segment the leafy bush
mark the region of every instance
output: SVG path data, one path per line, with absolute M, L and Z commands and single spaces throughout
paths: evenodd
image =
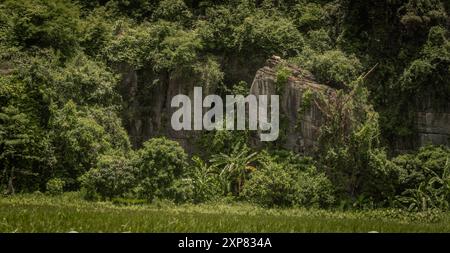
M 268 56 L 272 54 L 287 55 L 292 55 L 300 51 L 303 44 L 303 38 L 291 19 L 275 9 L 269 10 L 255 8 L 254 4 L 247 1 L 241 2 L 231 3 L 227 5 L 221 5 L 206 9 L 206 20 L 199 20 L 195 25 L 201 38 L 204 42 L 206 48 L 214 50 L 221 50 L 235 54 L 236 51 L 246 56 L 260 54 Z
M 179 22 L 184 23 L 188 22 L 192 16 L 184 1 L 180 0 L 164 0 L 162 1 L 161 1 L 153 14 L 152 18 L 156 20 L 160 19 L 164 19 L 170 21 L 175 21 Z
M 436 26 L 431 28 L 428 37 L 426 44 L 424 46 L 419 58 L 411 62 L 409 66 L 406 68 L 401 76 L 400 81 L 401 90 L 411 96 L 416 98 L 425 97 L 433 97 L 432 104 L 435 108 L 447 103 L 447 100 L 450 95 L 450 85 L 446 84 L 444 80 L 449 80 L 450 76 L 449 72 L 450 64 L 450 39 L 448 39 L 448 32 L 442 27 Z
M 33 47 L 48 48 L 53 48 L 67 55 L 73 52 L 74 48 L 78 45 L 79 27 L 79 10 L 77 6 L 65 0 L 41 0 L 37 1 L 17 0 L 12 1 L 3 1 L 0 11 L 3 12 L 7 9 L 11 14 L 7 17 L 9 20 L 5 22 L 8 36 L 8 42 L 13 44 L 16 43 L 23 47 L 28 49 Z
M 292 75 L 291 71 L 287 68 L 282 66 L 279 66 L 276 73 L 276 90 L 277 94 L 282 95 L 283 95 L 284 88 L 286 87 L 288 80 L 288 78 Z
M 331 183 L 323 173 L 319 173 L 313 164 L 311 159 L 303 158 L 290 154 L 280 162 L 280 157 L 269 157 L 264 167 L 252 173 L 250 179 L 244 186 L 242 194 L 246 200 L 257 203 L 264 206 L 286 206 L 327 207 L 334 203 L 333 188 Z
M 105 8 L 96 8 L 86 16 L 86 18 L 81 20 L 81 31 L 80 44 L 84 49 L 87 54 L 91 56 L 97 56 L 101 55 L 101 50 L 107 46 L 113 38 L 113 26 L 112 22 L 110 22 L 108 13 Z
M 117 197 L 123 197 L 127 195 L 136 184 L 136 176 L 137 172 L 135 168 L 131 166 L 130 161 L 125 157 L 110 155 L 103 155 L 98 160 L 97 165 L 84 174 L 80 178 L 81 186 L 84 190 L 85 196 L 88 199 L 95 199 L 99 197 L 102 199 L 111 199 Z
M 222 129 L 224 130 L 215 130 L 204 133 L 201 135 L 197 143 L 202 151 L 203 149 L 202 155 L 206 156 L 210 156 L 215 155 L 221 153 L 226 154 L 230 154 L 236 146 L 242 146 L 247 145 L 249 137 L 249 131 L 233 131 Z
M 291 175 L 283 169 L 283 167 L 277 164 L 271 164 L 271 167 L 255 171 L 249 180 L 244 186 L 242 195 L 246 200 L 270 207 L 273 206 L 291 206 L 294 202 L 294 195 L 296 194 L 295 187 L 295 182 Z
M 140 183 L 141 190 L 140 194 L 144 197 L 150 200 L 157 198 L 162 198 L 170 196 L 171 187 L 173 187 L 177 179 L 181 179 L 186 174 L 187 156 L 184 150 L 177 142 L 169 140 L 164 137 L 159 138 L 153 138 L 144 143 L 142 148 L 137 153 L 136 157 L 133 162 L 133 166 L 137 167 L 138 173 L 138 179 Z
M 136 27 L 130 27 L 130 24 L 124 21 L 118 22 L 116 29 L 120 34 L 114 38 L 104 50 L 104 54 L 110 61 L 118 63 L 128 63 L 137 69 L 141 68 L 146 64 L 151 64 L 156 71 L 171 71 L 183 67 L 188 67 L 197 62 L 198 52 L 202 47 L 201 41 L 196 32 L 185 30 L 177 24 L 161 20 L 153 23 L 144 23 Z
M 238 35 L 239 49 L 243 50 L 253 50 L 258 49 L 267 54 L 267 55 L 274 54 L 279 54 L 283 56 L 292 55 L 298 53 L 303 45 L 303 38 L 300 32 L 296 28 L 291 19 L 283 16 L 276 12 L 269 14 L 261 12 L 254 12 L 256 13 L 245 18 L 241 26 L 236 29 L 239 33 Z
M 343 52 L 339 50 L 330 50 L 322 52 L 317 52 L 308 48 L 292 61 L 312 72 L 319 82 L 331 85 L 337 87 L 343 87 L 347 86 L 361 74 L 362 68 L 362 64 L 356 56 L 352 55 L 347 55 Z
M 220 180 L 219 175 L 215 170 L 203 161 L 198 157 L 192 157 L 192 167 L 189 172 L 189 176 L 190 182 L 193 188 L 192 199 L 194 203 L 198 203 L 216 200 L 225 193 L 224 191 L 222 183 Z
M 437 209 L 448 210 L 450 201 L 450 149 L 447 147 L 440 147 L 428 146 L 422 148 L 415 154 L 400 155 L 392 160 L 401 170 L 398 180 L 400 180 L 396 189 L 398 195 L 397 199 L 400 206 L 404 207 L 410 210 L 419 211 L 426 211 L 430 209 Z
M 306 30 L 304 29 L 311 30 L 317 28 L 323 25 L 325 18 L 326 13 L 324 9 L 321 5 L 316 3 L 312 3 L 309 1 L 301 1 L 292 8 L 291 13 L 294 17 L 294 22 L 300 30 Z
M 62 194 L 64 189 L 65 181 L 59 178 L 53 178 L 48 181 L 46 185 L 46 192 L 51 195 L 55 195 L 54 196 Z

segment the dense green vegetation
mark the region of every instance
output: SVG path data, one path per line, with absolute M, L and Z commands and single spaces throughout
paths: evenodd
M 264 207 L 283 207 L 355 209 L 398 208 L 419 214 L 433 210 L 447 211 L 450 207 L 450 147 L 428 146 L 403 155 L 395 154 L 394 147 L 398 140 L 412 138 L 415 132 L 414 117 L 421 100 L 432 97 L 432 104 L 437 110 L 450 101 L 450 5 L 446 0 L 357 1 L 353 0 L 286 0 L 204 1 L 175 0 L 139 1 L 0 0 L 0 189 L 2 196 L 36 192 L 58 195 L 68 191 L 79 191 L 86 200 L 139 203 L 166 200 L 179 204 L 212 202 L 226 199 L 235 202 L 248 202 Z M 216 87 L 220 93 L 248 93 L 250 76 L 231 63 L 245 63 L 251 75 L 273 53 L 312 72 L 318 81 L 337 89 L 337 99 L 316 98 L 323 106 L 326 118 L 321 130 L 320 144 L 313 157 L 302 156 L 280 148 L 276 143 L 254 150 L 249 140 L 251 133 L 219 131 L 204 133 L 198 143 L 200 152 L 191 156 L 176 142 L 161 136 L 148 140 L 139 148 L 133 149 L 123 123 L 130 101 L 120 88 L 119 67 L 125 65 L 137 71 L 149 69 L 160 77 L 151 81 L 152 85 L 164 85 L 164 79 L 189 77 L 205 87 Z M 306 215 L 280 217 L 258 209 L 268 220 L 262 221 L 248 214 L 229 214 L 222 216 L 197 211 L 182 217 L 176 207 L 165 215 L 152 208 L 120 208 L 78 200 L 83 210 L 52 203 L 52 198 L 36 197 L 36 201 L 5 196 L 1 201 L 0 231 L 62 231 L 74 229 L 84 231 L 201 231 L 232 231 L 450 231 L 445 225 L 409 224 L 387 227 L 393 222 L 379 223 L 366 216 L 360 220 L 350 216 L 342 221 L 322 220 Z M 49 211 L 70 218 L 64 225 L 58 218 L 33 224 Z M 93 219 L 95 212 L 112 222 L 84 227 L 82 220 Z M 174 220 L 172 227 L 157 222 L 157 215 Z M 205 217 L 211 222 L 201 227 L 188 226 Z M 131 216 L 136 226 L 119 228 Z M 289 74 L 280 69 L 277 82 L 282 82 Z M 23 208 L 23 212 L 14 213 L 9 208 Z

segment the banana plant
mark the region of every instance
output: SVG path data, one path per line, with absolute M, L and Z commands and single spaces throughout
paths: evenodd
M 435 203 L 441 209 L 448 210 L 449 206 L 450 196 L 450 159 L 447 159 L 444 168 L 442 175 L 438 175 L 435 171 L 429 170 L 433 176 L 429 181 L 429 187 L 430 191 L 432 191 Z
M 246 180 L 247 180 L 249 173 L 256 169 L 251 165 L 251 164 L 257 160 L 257 152 L 251 152 L 249 148 L 245 146 L 236 145 L 230 154 L 225 154 L 221 153 L 213 156 L 210 161 L 214 167 L 219 169 L 219 174 L 221 178 L 225 181 L 228 186 L 227 192 L 232 191 L 231 187 L 234 187 L 235 195 L 239 195 Z
M 428 168 L 424 168 L 433 176 L 427 181 L 419 184 L 418 188 L 414 189 L 410 189 L 406 190 L 398 200 L 402 204 L 407 206 L 408 210 L 413 211 L 426 211 L 429 209 L 435 209 L 448 210 L 450 206 L 450 159 L 447 159 L 444 168 L 442 175 L 440 175 L 434 171 Z

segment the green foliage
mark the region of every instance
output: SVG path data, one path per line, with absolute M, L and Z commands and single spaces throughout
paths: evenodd
M 410 0 L 406 1 L 387 1 L 384 5 L 379 5 L 374 2 L 365 3 L 356 1 L 338 1 L 332 14 L 332 22 L 338 23 L 339 31 L 331 29 L 330 34 L 335 34 L 337 45 L 345 51 L 361 56 L 360 60 L 367 68 L 378 63 L 379 67 L 367 81 L 367 86 L 372 93 L 371 98 L 375 107 L 380 114 L 380 124 L 384 139 L 388 141 L 392 148 L 401 143 L 400 139 L 414 138 L 416 115 L 414 111 L 421 107 L 426 100 L 432 100 L 436 104 L 444 104 L 447 100 L 443 97 L 448 97 L 447 89 L 449 82 L 445 77 L 448 70 L 448 62 L 435 59 L 433 63 L 421 55 L 429 43 L 427 42 L 429 35 L 436 32 L 436 26 L 442 27 L 448 32 L 449 11 L 443 7 L 447 1 L 433 0 Z M 433 51 L 446 52 L 441 48 L 435 47 Z M 410 145 L 402 148 L 407 149 L 412 148 Z M 439 90 L 435 94 L 434 89 Z M 444 52 L 441 56 L 446 57 Z
M 176 142 L 163 138 L 153 138 L 143 144 L 143 148 L 138 151 L 132 165 L 137 167 L 139 184 L 141 190 L 140 194 L 151 201 L 155 198 L 169 197 L 172 187 L 176 187 L 175 183 L 177 179 L 181 179 L 186 173 L 185 169 L 187 164 L 187 155 L 181 146 Z
M 118 197 L 123 197 L 132 192 L 131 190 L 136 184 L 136 177 L 137 173 L 136 169 L 132 166 L 127 158 L 121 156 L 111 155 L 106 155 L 99 157 L 96 166 L 92 168 L 80 177 L 81 186 L 84 190 L 85 198 L 90 199 L 95 199 L 99 197 L 102 199 L 112 199 Z
M 66 55 L 71 53 L 78 43 L 79 39 L 79 11 L 76 5 L 66 0 L 45 0 L 33 1 L 21 0 L 17 1 L 3 1 L 0 7 L 3 14 L 6 11 L 11 12 L 9 16 L 0 16 L 8 20 L 0 20 L 0 23 L 6 24 L 1 28 L 6 30 L 2 31 L 6 36 L 6 42 L 15 45 L 28 49 L 33 47 L 46 48 L 53 48 L 60 51 Z
M 51 81 L 55 88 L 55 90 L 61 101 L 67 101 L 72 100 L 79 105 L 97 105 L 110 106 L 120 104 L 120 99 L 115 90 L 115 86 L 117 83 L 117 79 L 103 63 L 99 63 L 92 60 L 81 54 L 74 57 L 67 62 L 65 68 L 61 69 L 53 74 Z
M 317 53 L 308 49 L 304 53 L 292 61 L 309 70 L 314 74 L 318 81 L 335 87 L 343 87 L 347 86 L 361 74 L 362 66 L 359 60 L 353 55 L 348 56 L 340 50 L 331 50 L 321 53 Z
M 77 108 L 73 102 L 69 101 L 63 108 L 55 113 L 55 117 L 52 121 L 53 137 L 53 144 L 56 148 L 57 166 L 56 174 L 67 182 L 68 189 L 75 189 L 78 185 L 76 179 L 95 165 L 99 155 L 104 154 L 112 149 L 111 143 L 108 142 L 108 135 L 104 128 L 96 122 L 93 118 L 84 115 Z
M 288 79 L 292 74 L 290 70 L 288 68 L 284 67 L 279 67 L 276 73 L 276 82 L 275 80 L 276 86 L 276 90 L 277 94 L 282 95 L 285 87 L 286 87 L 288 80 Z
M 159 1 L 137 0 L 130 1 L 128 0 L 116 0 L 112 1 L 107 1 L 106 6 L 112 10 L 115 16 L 125 16 L 136 20 L 141 21 L 148 19 L 152 14 L 156 7 Z M 92 1 L 88 0 L 80 0 L 86 5 L 92 5 L 96 2 L 100 2 L 96 4 L 104 4 L 103 0 Z
M 289 206 L 293 204 L 296 193 L 295 185 L 295 181 L 287 171 L 283 167 L 276 164 L 271 164 L 269 168 L 256 170 L 252 175 L 251 178 L 244 187 L 242 194 L 246 200 L 270 207 L 273 206 Z
M 412 154 L 400 155 L 393 160 L 396 165 L 402 170 L 398 178 L 399 184 L 396 189 L 398 193 L 398 203 L 402 206 L 414 211 L 425 211 L 431 209 L 435 209 L 448 210 L 450 198 L 449 184 L 450 176 L 450 149 L 446 147 L 437 147 L 430 146 L 421 148 L 417 154 Z
M 294 22 L 299 29 L 300 30 L 313 30 L 322 26 L 324 23 L 326 11 L 320 4 L 310 1 L 298 1 L 301 2 L 294 5 L 290 12 L 294 17 Z
M 119 63 L 126 62 L 137 68 L 141 67 L 146 63 L 151 63 L 156 71 L 165 70 L 170 71 L 185 66 L 189 66 L 197 61 L 197 51 L 202 48 L 201 42 L 196 32 L 183 30 L 178 24 L 165 21 L 158 21 L 154 23 L 144 23 L 136 27 L 130 27 L 127 22 L 118 22 L 116 29 L 116 36 L 104 51 L 109 60 Z
M 238 49 L 245 50 L 251 49 L 253 50 L 258 49 L 263 51 L 268 55 L 275 54 L 279 54 L 283 56 L 294 54 L 299 52 L 303 44 L 303 38 L 300 33 L 295 27 L 291 20 L 283 16 L 274 14 L 269 15 L 265 13 L 256 12 L 256 14 L 245 18 L 243 24 L 237 28 Z
M 296 127 L 299 128 L 300 128 L 302 123 L 304 114 L 310 109 L 314 102 L 316 98 L 315 97 L 315 93 L 310 89 L 305 89 L 303 92 L 301 100 L 301 104 L 297 111 L 297 123 Z
M 448 81 L 450 77 L 449 73 L 450 65 L 450 40 L 448 40 L 448 31 L 442 27 L 436 26 L 431 28 L 428 35 L 428 39 L 421 54 L 423 56 L 413 61 L 405 70 L 402 75 L 400 80 L 400 84 L 404 92 L 408 93 L 417 98 L 424 98 L 433 97 L 434 99 L 433 103 L 435 107 L 440 105 L 445 102 L 450 94 L 450 84 Z
M 207 164 L 198 157 L 192 157 L 192 167 L 189 172 L 188 176 L 189 178 L 189 182 L 192 187 L 192 201 L 195 203 L 199 203 L 217 200 L 220 197 L 224 194 L 222 183 L 219 175 L 215 170 L 215 169 Z
M 221 67 L 217 60 L 212 57 L 207 57 L 206 59 L 201 61 L 194 64 L 193 69 L 194 74 L 199 77 L 199 85 L 201 85 L 208 90 L 216 88 L 223 80 L 224 74 L 221 69 Z
M 129 140 L 128 135 L 122 124 L 122 121 L 117 114 L 115 110 L 111 108 L 95 107 L 91 107 L 86 110 L 86 114 L 93 119 L 100 125 L 104 128 L 106 134 L 105 138 L 107 142 L 111 145 L 113 153 L 126 154 L 131 151 L 131 145 Z
M 402 171 L 400 175 L 400 182 L 403 187 L 398 189 L 400 192 L 408 188 L 414 188 L 418 186 L 421 182 L 425 182 L 427 181 L 436 174 L 441 175 L 444 173 L 444 170 L 450 151 L 448 147 L 441 147 L 427 146 L 422 148 L 416 153 L 400 155 L 394 158 L 393 161 L 396 165 L 402 168 Z
M 113 23 L 109 20 L 110 14 L 105 8 L 96 8 L 85 17 L 85 18 L 81 20 L 80 28 L 81 32 L 80 41 L 80 45 L 88 55 L 93 56 L 100 55 L 102 49 L 108 46 L 113 37 Z
M 207 48 L 214 50 L 222 50 L 230 52 L 233 50 L 237 50 L 245 55 L 251 55 L 251 53 L 261 53 L 267 56 L 272 54 L 289 55 L 299 51 L 303 43 L 303 39 L 300 33 L 296 28 L 292 20 L 273 9 L 268 11 L 261 9 L 257 9 L 245 0 L 235 6 L 231 5 L 222 6 L 220 5 L 206 9 L 206 20 L 201 20 L 196 23 L 200 36 Z
M 48 111 L 51 103 L 55 102 L 58 106 L 62 106 L 70 100 L 80 105 L 119 106 L 120 98 L 116 91 L 117 78 L 104 63 L 98 62 L 91 59 L 80 51 L 74 53 L 73 57 L 61 63 L 62 59 L 60 55 L 51 50 L 46 50 L 27 57 L 26 61 L 17 63 L 14 67 L 18 70 L 10 77 L 15 82 L 19 83 L 24 86 L 23 94 L 34 101 L 26 101 L 29 103 L 34 102 L 41 112 Z M 17 54 L 12 56 L 21 59 L 20 55 Z
M 52 196 L 60 195 L 62 194 L 64 189 L 65 183 L 65 181 L 59 178 L 52 178 L 54 179 L 50 179 L 46 184 L 46 190 L 47 194 L 54 195 Z
M 192 15 L 190 11 L 187 7 L 184 1 L 180 0 L 164 0 L 159 2 L 159 4 L 152 16 L 152 18 L 156 20 L 158 19 L 162 19 L 175 22 L 186 23 L 191 20 L 192 16 Z
M 198 144 L 204 151 L 201 155 L 208 156 L 221 153 L 229 154 L 233 151 L 236 146 L 242 146 L 247 145 L 249 138 L 249 131 L 233 131 L 222 129 L 224 130 L 215 130 L 202 134 L 199 139 Z
M 2 107 L 0 111 L 0 160 L 1 164 L 0 169 L 0 187 L 8 194 L 14 194 L 17 188 L 20 190 L 37 190 L 45 177 L 47 171 L 51 170 L 54 160 L 52 155 L 53 151 L 49 142 L 49 136 L 40 129 L 31 116 L 10 105 L 6 107 Z
M 445 23 L 447 16 L 442 2 L 437 0 L 410 0 L 398 10 L 402 15 L 400 21 L 408 30 L 409 32 L 413 33 L 423 31 L 424 28 L 428 27 L 432 24 L 441 23 Z
M 435 111 L 446 110 L 450 93 L 450 75 L 449 4 L 442 0 L 421 0 L 370 2 L 340 0 L 332 1 L 227 1 L 223 2 L 170 0 L 154 1 L 139 0 L 135 1 L 5 0 L 0 3 L 0 186 L 6 194 L 47 189 L 50 193 L 64 190 L 78 190 L 81 182 L 87 197 L 136 201 L 164 199 L 168 201 L 198 203 L 212 201 L 231 193 L 264 206 L 287 206 L 326 207 L 338 201 L 356 208 L 370 208 L 397 204 L 411 210 L 448 209 L 448 148 L 427 146 L 415 154 L 402 155 L 390 160 L 387 154 L 395 153 L 396 144 L 400 137 L 413 138 L 417 131 L 416 112 L 426 106 Z M 283 56 L 313 74 L 317 81 L 339 89 L 324 96 L 306 91 L 302 96 L 301 114 L 314 103 L 324 116 L 314 163 L 308 159 L 282 154 L 259 155 L 247 146 L 252 142 L 248 131 L 212 131 L 201 136 L 199 153 L 207 163 L 195 157 L 189 166 L 184 150 L 176 143 L 163 138 L 152 139 L 132 157 L 131 145 L 120 118 L 122 107 L 133 106 L 149 109 L 139 99 L 156 84 L 166 85 L 181 81 L 202 86 L 209 92 L 247 94 L 255 71 L 263 65 L 263 61 L 273 54 Z M 276 73 L 277 94 L 282 94 L 291 72 L 282 65 Z M 118 90 L 119 76 L 126 77 L 124 70 L 137 74 L 137 86 Z M 363 70 L 371 68 L 370 72 L 360 78 Z
M 333 183 L 341 197 L 346 196 L 354 200 L 358 196 L 362 194 L 366 197 L 375 198 L 375 202 L 386 201 L 394 194 L 393 189 L 395 185 L 391 179 L 396 172 L 395 166 L 389 161 L 385 152 L 380 147 L 379 136 L 378 115 L 367 101 L 367 90 L 362 86 L 363 80 L 359 79 L 352 84 L 353 88 L 349 94 L 338 91 L 330 97 L 322 96 L 319 107 L 325 117 L 325 121 L 320 130 L 319 149 L 319 157 L 321 165 Z
M 276 154 L 272 157 L 267 157 L 267 154 L 264 155 L 265 165 L 258 169 L 252 174 L 250 179 L 244 187 L 242 194 L 244 198 L 252 202 L 268 207 L 279 206 L 283 207 L 290 206 L 319 207 L 328 207 L 334 203 L 334 194 L 332 184 L 326 176 L 318 171 L 311 159 L 300 157 L 289 152 L 287 156 L 282 154 L 281 156 Z
M 226 188 L 226 192 L 231 192 L 236 195 L 239 196 L 246 181 L 250 173 L 257 169 L 254 166 L 257 159 L 257 153 L 250 150 L 247 146 L 243 145 L 237 145 L 233 147 L 232 153 L 228 154 L 221 153 L 212 156 L 211 160 L 212 166 L 216 167 L 220 171 L 220 175 L 221 179 L 225 184 Z

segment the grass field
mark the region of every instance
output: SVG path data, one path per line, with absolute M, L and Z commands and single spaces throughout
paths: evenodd
M 78 193 L 67 193 L 62 196 L 56 197 L 51 197 L 40 194 L 26 194 L 0 198 L 0 232 L 67 232 L 71 231 L 86 232 L 367 232 L 371 231 L 386 232 L 450 232 L 450 213 L 418 213 L 414 214 L 393 210 L 359 211 L 336 211 L 293 209 L 265 209 L 247 204 L 228 204 L 224 203 L 193 205 L 174 205 L 169 203 L 135 206 L 118 206 L 108 202 L 90 202 L 82 200 Z

